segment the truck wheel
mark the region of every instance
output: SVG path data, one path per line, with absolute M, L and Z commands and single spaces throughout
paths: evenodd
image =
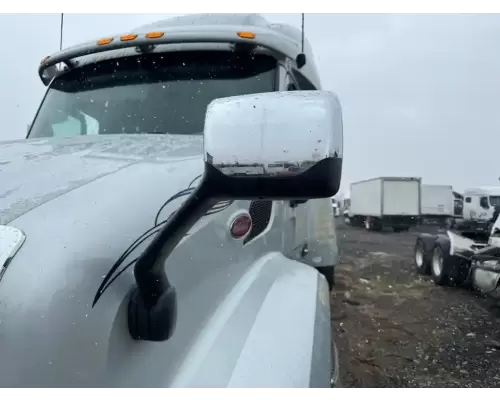
M 493 226 L 494 226 L 494 222 L 495 221 L 491 222 L 487 225 L 486 232 L 488 236 L 492 234 Z
M 428 275 L 430 271 L 430 266 L 429 253 L 426 248 L 425 243 L 421 239 L 417 239 L 414 251 L 414 259 L 417 271 L 421 274 Z
M 319 273 L 323 275 L 326 279 L 329 287 L 329 290 L 332 291 L 333 287 L 335 284 L 335 278 L 334 273 L 335 267 L 333 266 L 328 266 L 324 267 L 316 267 Z
M 454 228 L 455 226 L 455 220 L 452 218 L 450 218 L 446 220 L 446 224 L 445 228 L 448 230 L 450 230 Z
M 364 225 L 365 229 L 369 231 L 373 229 L 372 228 L 371 220 L 368 216 L 364 221 Z
M 364 221 L 364 225 L 366 230 L 371 231 L 377 230 L 381 230 L 382 227 L 380 222 L 376 219 L 371 217 L 366 217 Z
M 433 280 L 435 284 L 444 286 L 449 284 L 450 280 L 450 274 L 453 266 L 452 264 L 452 260 L 442 243 L 437 242 L 434 247 L 432 254 L 431 265 L 431 275 Z

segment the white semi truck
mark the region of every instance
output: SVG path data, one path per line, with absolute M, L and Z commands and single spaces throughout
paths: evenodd
M 67 48 L 43 59 L 38 72 L 47 89 L 26 138 L 0 145 L 0 159 L 6 162 L 0 170 L 0 328 L 0 387 L 330 387 L 338 382 L 338 360 L 332 337 L 329 288 L 333 285 L 333 271 L 339 256 L 330 200 L 340 185 L 342 158 L 342 120 L 340 103 L 334 94 L 323 92 L 311 48 L 300 29 L 283 24 L 272 24 L 258 14 L 194 14 L 160 21 L 116 35 L 103 37 Z M 293 172 L 278 177 L 265 172 L 261 161 L 281 163 L 285 133 Z M 294 170 L 295 160 L 306 172 Z
M 464 191 L 463 216 L 464 220 L 472 220 L 483 221 L 491 219 L 495 211 L 495 207 L 500 206 L 500 187 L 482 187 L 478 188 L 469 188 Z
M 463 285 L 475 288 L 484 294 L 500 300 L 500 187 L 482 187 L 465 189 L 463 196 L 463 218 L 455 220 L 455 224 L 444 233 L 431 234 L 425 233 L 418 235 L 415 246 L 415 262 L 417 271 L 423 274 L 430 274 L 434 282 L 438 285 Z
M 482 235 L 489 234 L 496 219 L 495 214 L 497 208 L 500 207 L 500 187 L 489 186 L 491 187 L 484 187 L 468 188 L 463 192 L 462 212 L 460 217 L 455 219 L 449 227 L 458 229 L 462 232 L 466 232 L 469 235 L 481 234 Z
M 460 224 L 444 233 L 432 234 L 424 233 L 417 236 L 414 252 L 416 269 L 419 273 L 431 276 L 435 284 L 445 286 L 457 285 L 471 287 L 492 298 L 500 299 L 500 206 L 497 206 L 485 229 L 472 230 L 470 225 Z
M 367 230 L 381 230 L 385 227 L 390 227 L 396 232 L 407 231 L 412 226 L 417 224 L 421 209 L 421 179 L 413 177 L 380 177 L 372 179 L 352 183 L 350 187 L 350 204 L 347 212 L 346 221 L 354 225 L 364 225 Z

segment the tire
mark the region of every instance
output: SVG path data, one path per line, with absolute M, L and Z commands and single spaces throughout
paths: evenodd
M 433 248 L 430 269 L 431 275 L 433 280 L 435 284 L 442 286 L 446 286 L 450 284 L 450 279 L 453 268 L 453 259 L 449 254 L 449 250 L 448 246 L 444 245 L 442 242 L 438 241 Z
M 393 231 L 396 233 L 402 232 L 402 228 L 400 227 L 393 227 Z
M 455 220 L 452 218 L 450 218 L 446 220 L 445 227 L 447 230 L 451 230 L 454 229 L 455 225 Z
M 324 276 L 327 281 L 329 289 L 329 291 L 332 291 L 335 284 L 335 276 L 334 271 L 335 273 L 335 267 L 333 266 L 328 266 L 324 267 L 316 267 L 317 271 Z
M 368 217 L 366 218 L 365 218 L 364 222 L 364 226 L 367 231 L 371 231 L 373 229 L 371 219 L 372 218 Z
M 494 220 L 493 222 L 490 222 L 487 227 L 487 232 L 488 238 L 491 234 L 493 229 L 494 224 Z
M 428 252 L 424 241 L 418 238 L 414 250 L 414 260 L 417 272 L 423 275 L 428 275 L 430 272 L 430 261 Z
M 379 231 L 382 229 L 382 225 L 380 221 L 374 218 L 370 217 L 366 217 L 364 221 L 364 226 L 366 230 L 371 231 Z

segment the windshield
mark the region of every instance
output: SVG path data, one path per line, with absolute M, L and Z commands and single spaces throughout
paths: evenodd
M 135 133 L 180 134 L 196 134 L 202 132 L 207 104 L 217 98 L 272 91 L 276 90 L 276 60 L 269 56 L 230 52 L 177 52 L 106 61 L 84 67 L 68 73 L 54 82 L 51 86 L 42 104 L 29 135 L 30 139 L 40 137 Z
M 500 196 L 490 196 L 489 198 L 490 206 L 495 207 L 500 206 Z

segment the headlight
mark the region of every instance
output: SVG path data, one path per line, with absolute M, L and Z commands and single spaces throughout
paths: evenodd
M 24 242 L 26 237 L 24 233 L 18 229 L 10 226 L 0 225 L 0 280 L 1 280 L 10 262 Z

